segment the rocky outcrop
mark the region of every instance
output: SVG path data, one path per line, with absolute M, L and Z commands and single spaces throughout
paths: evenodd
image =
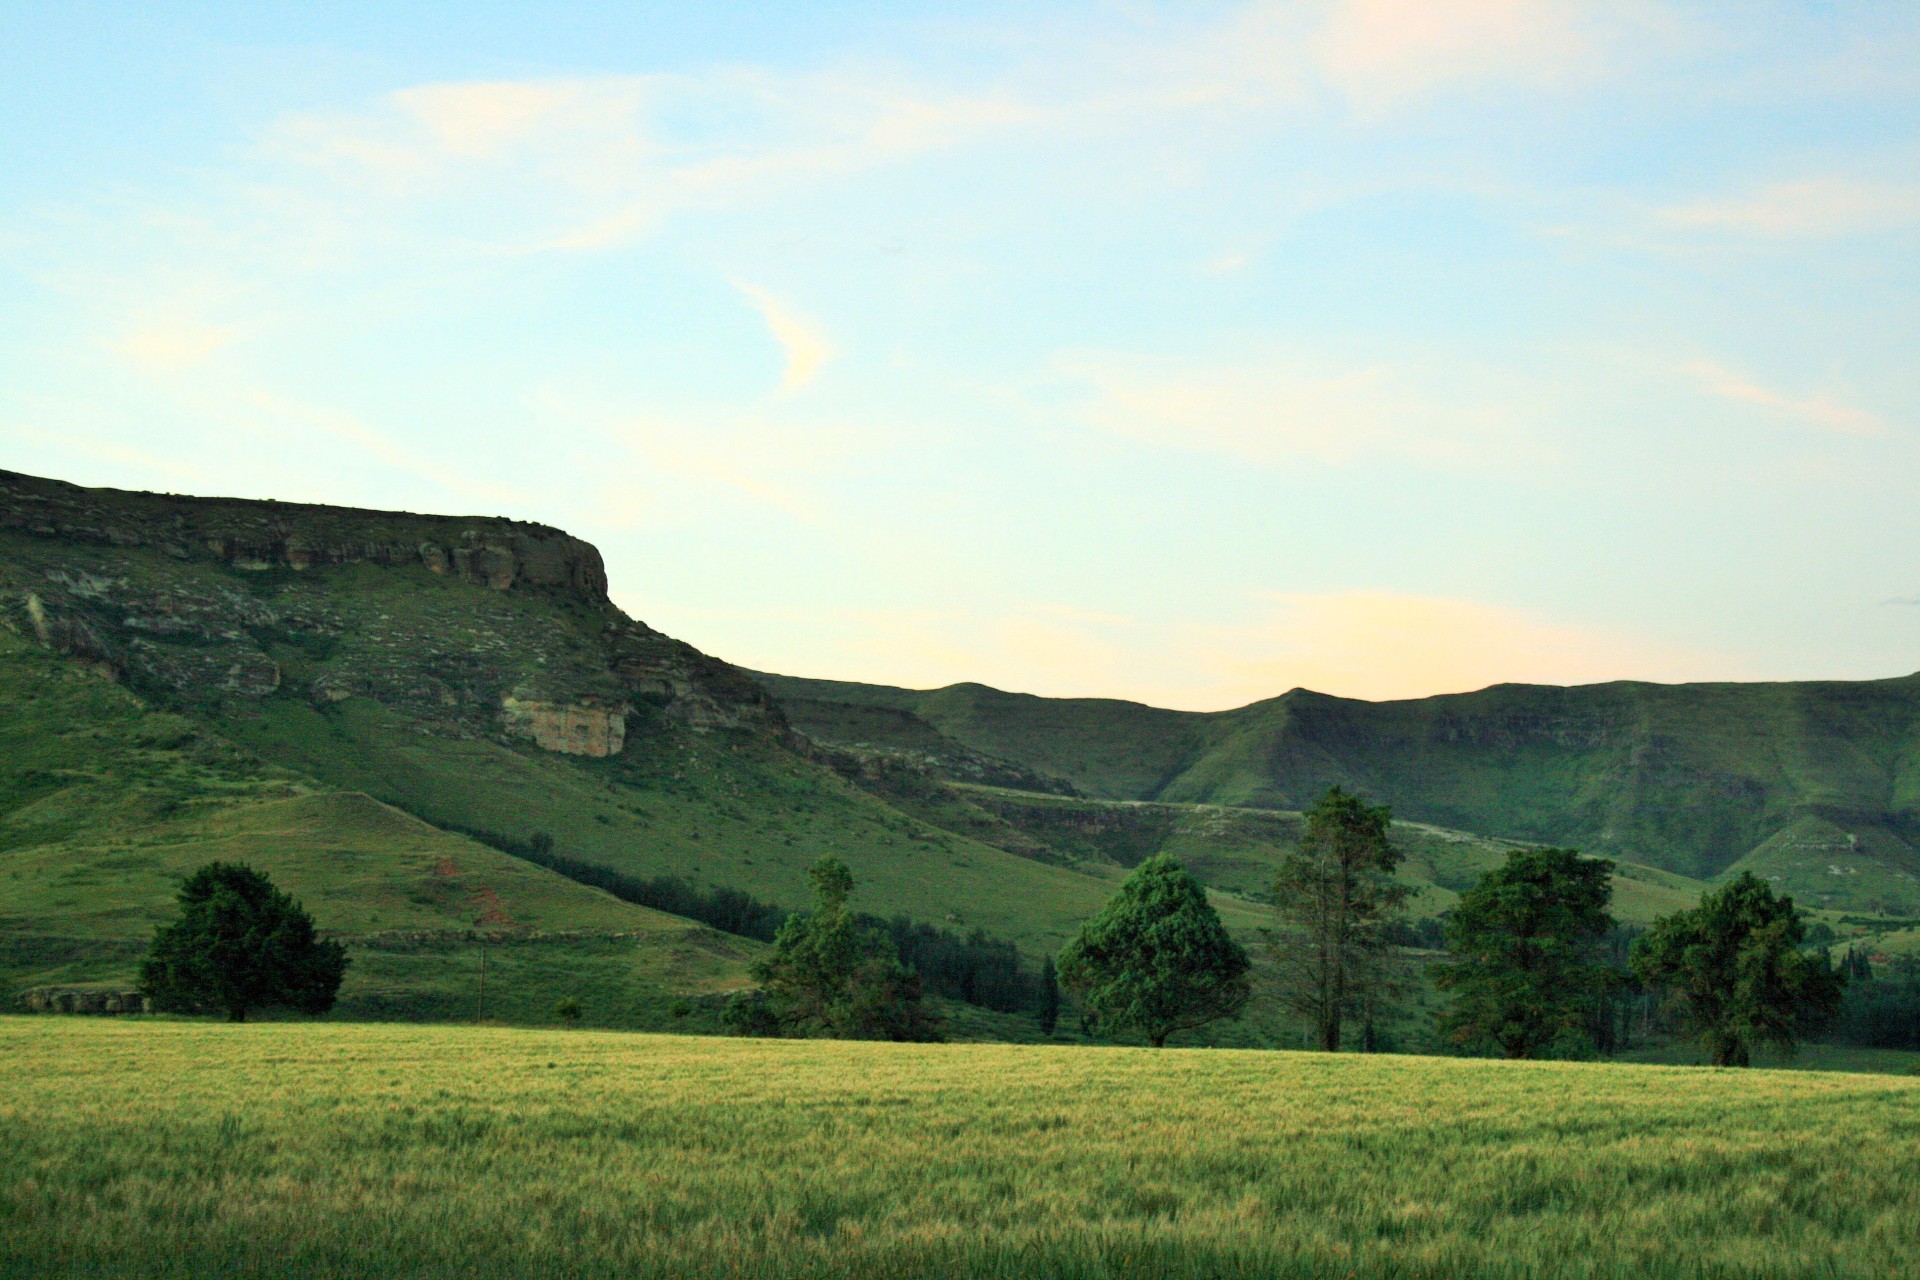
M 213 560 L 244 571 L 305 570 L 342 564 L 415 565 L 502 591 L 518 588 L 557 589 L 598 605 L 606 601 L 607 582 L 601 557 L 593 545 L 546 526 L 500 518 L 439 517 L 287 503 L 187 497 L 87 488 L 0 470 L 0 527 L 36 536 L 117 548 L 151 548 L 178 560 Z
M 783 734 L 788 730 L 785 718 L 767 689 L 739 669 L 662 634 L 639 622 L 624 618 L 608 627 L 611 670 L 637 701 L 658 707 L 665 715 L 701 732 L 719 729 L 761 729 Z
M 151 1012 L 151 1001 L 140 991 L 109 991 L 73 988 L 44 987 L 27 991 L 21 996 L 22 1003 L 30 1013 L 59 1013 L 96 1015 Z
M 600 555 L 591 545 L 553 529 L 507 520 L 464 520 L 352 509 L 92 490 L 0 471 L 0 622 L 141 692 L 218 714 L 255 715 L 248 705 L 291 695 L 322 711 L 356 698 L 378 703 L 428 733 L 530 742 L 545 750 L 591 757 L 617 756 L 634 736 L 634 718 L 662 718 L 698 732 L 739 730 L 783 736 L 787 723 L 766 691 L 742 672 L 625 616 L 607 599 Z M 365 564 L 397 570 L 392 576 L 338 568 Z
M 532 739 L 540 748 L 561 753 L 600 758 L 619 754 L 625 742 L 627 708 L 560 704 L 520 699 L 510 696 L 503 699 L 502 708 L 508 732 Z

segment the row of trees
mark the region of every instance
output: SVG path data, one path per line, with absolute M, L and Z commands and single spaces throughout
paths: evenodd
M 1805 927 L 1792 902 L 1749 873 L 1656 923 L 1621 955 L 1610 907 L 1612 863 L 1559 847 L 1516 851 L 1463 894 L 1443 927 L 1448 958 L 1428 969 L 1435 987 L 1449 997 L 1439 1029 L 1457 1047 L 1524 1058 L 1563 1051 L 1593 1034 L 1596 1009 L 1632 981 L 1659 993 L 1719 1065 L 1746 1065 L 1762 1044 L 1789 1049 L 1839 1016 L 1848 975 L 1805 947 Z M 925 1004 L 922 974 L 902 953 L 915 950 L 965 977 L 965 999 L 1004 1008 L 1033 1007 L 1048 1034 L 1060 1015 L 1060 985 L 1076 993 L 1086 1022 L 1160 1046 L 1175 1033 L 1241 1014 L 1251 995 L 1249 955 L 1225 928 L 1197 881 L 1171 856 L 1148 858 L 1065 948 L 1030 985 L 1011 946 L 856 914 L 849 867 L 829 855 L 811 868 L 814 907 L 781 920 L 771 953 L 754 967 L 760 990 L 729 1006 L 729 1025 L 743 1033 L 919 1040 L 940 1038 L 940 1022 Z M 1385 1009 L 1412 981 L 1400 949 L 1408 935 L 1389 811 L 1335 787 L 1307 814 L 1305 838 L 1283 861 L 1274 882 L 1277 925 L 1268 938 L 1286 1006 L 1310 1025 L 1323 1050 L 1339 1050 L 1358 1020 L 1361 1048 L 1375 1048 Z M 225 1012 L 234 1021 L 269 1003 L 318 1014 L 332 1005 L 347 961 L 340 944 L 317 940 L 310 916 L 255 871 L 215 862 L 191 876 L 181 894 L 181 917 L 157 933 L 142 983 L 161 1009 Z M 1876 985 L 1863 957 L 1851 957 L 1848 969 L 1867 994 L 1848 1014 L 1883 1040 L 1920 1001 L 1920 969 Z
M 1838 1016 L 1847 976 L 1804 948 L 1805 927 L 1790 898 L 1777 896 L 1768 883 L 1747 872 L 1686 910 L 1662 918 L 1631 944 L 1624 969 L 1607 948 L 1619 932 L 1609 912 L 1613 863 L 1561 848 L 1517 850 L 1465 892 L 1445 923 L 1448 959 L 1429 968 L 1433 984 L 1450 999 L 1439 1020 L 1442 1034 L 1459 1048 L 1529 1059 L 1585 1042 L 1605 998 L 1631 981 L 1659 994 L 1718 1065 L 1743 1066 L 1762 1044 L 1789 1050 Z M 1389 839 L 1391 812 L 1335 787 L 1309 812 L 1301 845 L 1284 859 L 1273 885 L 1277 925 L 1269 939 L 1285 1005 L 1311 1026 L 1322 1049 L 1340 1050 L 1350 1021 L 1360 1021 L 1362 1048 L 1374 1048 L 1385 1008 L 1412 981 L 1398 948 L 1407 931 L 1400 914 L 1410 889 L 1396 878 L 1401 856 Z M 1249 997 L 1249 956 L 1226 932 L 1200 886 L 1172 858 L 1156 857 L 1143 864 L 1061 955 L 1061 978 L 1102 1026 L 1143 1035 L 1157 1047 L 1173 1032 L 1240 1015 Z

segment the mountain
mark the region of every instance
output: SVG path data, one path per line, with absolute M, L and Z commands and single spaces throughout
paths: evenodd
M 215 856 L 257 862 L 296 891 L 323 927 L 368 952 L 350 971 L 351 1008 L 445 1011 L 439 992 L 463 987 L 420 953 L 415 977 L 403 975 L 395 934 L 581 935 L 540 980 L 557 1000 L 573 963 L 626 972 L 641 963 L 663 996 L 739 987 L 753 943 L 613 898 L 592 884 L 673 878 L 681 900 L 727 889 L 787 910 L 808 901 L 807 865 L 831 851 L 853 866 L 863 910 L 1014 942 L 1030 959 L 1055 948 L 1112 892 L 1117 866 L 1074 867 L 978 840 L 897 808 L 862 770 L 794 733 L 765 689 L 750 676 L 628 617 L 609 602 L 599 553 L 556 529 L 502 519 L 434 517 L 318 506 L 117 492 L 0 472 L 0 982 L 121 981 L 191 865 Z M 640 936 L 671 937 L 672 965 L 653 965 Z M 592 869 L 589 885 L 556 874 L 552 866 Z M 1258 911 L 1228 904 L 1248 931 Z M 386 972 L 381 993 L 353 987 Z
M 1389 803 L 1401 818 L 1521 841 L 1571 845 L 1706 881 L 1750 869 L 1773 878 L 1808 905 L 1897 915 L 1920 912 L 1920 675 L 1879 681 L 1661 685 L 1627 681 L 1580 687 L 1502 685 L 1471 693 L 1375 703 L 1301 691 L 1219 713 L 1178 712 L 1115 700 L 1042 698 L 965 684 L 929 691 L 762 675 L 796 727 L 826 742 L 872 751 L 917 751 L 936 767 L 942 757 L 922 745 L 935 739 L 1056 780 L 1060 788 L 1105 799 L 1298 809 L 1335 783 Z M 964 768 L 947 776 L 973 781 Z

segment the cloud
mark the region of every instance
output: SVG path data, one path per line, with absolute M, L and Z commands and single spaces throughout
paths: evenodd
M 301 114 L 278 122 L 266 135 L 260 154 L 285 166 L 282 183 L 322 178 L 340 190 L 315 192 L 321 207 L 354 209 L 373 197 L 402 202 L 401 208 L 431 202 L 436 226 L 454 240 L 484 226 L 500 251 L 604 249 L 646 234 L 675 212 L 728 206 L 820 178 L 859 172 L 1032 120 L 1036 109 L 1008 96 L 953 94 L 855 73 L 784 74 L 753 67 L 721 67 L 700 75 L 660 74 L 424 84 L 393 92 L 358 111 Z
M 1594 71 L 1614 41 L 1623 6 L 1582 5 L 1565 0 L 1342 0 L 1334 5 L 1316 43 L 1326 79 L 1363 107 L 1376 110 L 1443 84 L 1495 80 L 1540 84 L 1559 82 Z
M 172 372 L 197 364 L 234 340 L 239 331 L 236 327 L 211 325 L 200 321 L 183 319 L 139 324 L 114 343 L 113 347 L 138 365 L 154 372 Z
M 1666 207 L 1658 212 L 1662 221 L 1681 227 L 1735 232 L 1774 238 L 1807 238 L 1857 235 L 1904 228 L 1920 222 L 1920 185 L 1865 182 L 1829 177 L 1766 185 L 1741 196 Z
M 1230 456 L 1268 466 L 1302 458 L 1340 465 L 1387 454 L 1442 466 L 1475 465 L 1529 446 L 1524 414 L 1513 401 L 1520 392 L 1487 372 L 1437 366 L 1421 360 L 1387 359 L 1362 365 L 1287 349 L 1224 362 L 1095 353 L 1063 357 L 1059 371 L 1086 391 L 1078 410 L 1083 422 L 1112 434 L 1160 446 Z
M 1820 430 L 1834 433 L 1861 436 L 1883 435 L 1892 430 L 1889 422 L 1877 414 L 1841 403 L 1825 395 L 1794 397 L 1756 383 L 1745 376 L 1709 361 L 1693 361 L 1681 367 L 1681 372 L 1696 380 L 1706 391 L 1721 398 L 1770 410 Z
M 774 338 L 784 352 L 785 362 L 780 388 L 784 392 L 794 391 L 812 381 L 819 369 L 833 354 L 833 348 L 822 327 L 781 299 L 763 289 L 736 281 L 735 286 L 761 314 Z

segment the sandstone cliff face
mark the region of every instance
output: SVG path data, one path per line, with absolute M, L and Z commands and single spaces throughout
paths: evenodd
M 550 528 L 505 520 L 465 519 L 95 490 L 0 471 L 0 623 L 84 662 L 101 674 L 162 699 L 228 715 L 273 698 L 298 698 L 319 710 L 365 698 L 401 714 L 430 733 L 531 742 L 545 750 L 600 758 L 623 752 L 635 717 L 658 717 L 698 732 L 729 730 L 785 735 L 785 720 L 760 685 L 730 666 L 627 617 L 608 601 L 601 557 L 591 545 Z
M 501 704 L 508 732 L 531 738 L 544 750 L 600 758 L 619 754 L 624 745 L 628 708 L 623 706 L 612 708 L 522 700 L 509 695 Z

